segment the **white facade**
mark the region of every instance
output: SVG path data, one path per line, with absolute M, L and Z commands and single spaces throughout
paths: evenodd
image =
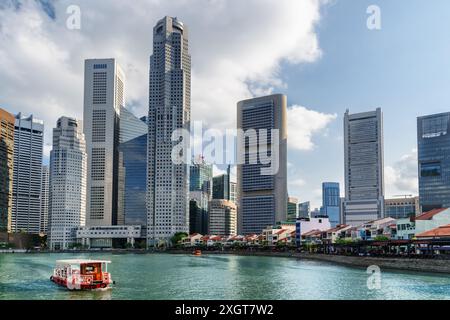
M 142 234 L 141 226 L 136 226 L 130 225 L 128 226 L 107 226 L 85 227 L 79 227 L 76 231 L 76 235 L 77 241 L 83 245 L 88 248 L 113 248 L 112 241 L 114 239 L 125 239 L 133 246 L 135 242 L 135 239 L 141 238 Z
M 88 157 L 88 167 L 86 217 L 86 223 L 90 226 L 107 226 L 117 224 L 118 214 L 118 166 L 119 160 L 118 151 L 120 135 L 119 123 L 120 119 L 120 111 L 125 103 L 124 85 L 125 81 L 124 74 L 115 59 L 91 59 L 85 61 L 84 100 L 84 131 L 86 142 L 86 149 Z
M 35 119 L 33 116 L 23 117 L 20 113 L 16 116 L 15 123 L 14 141 L 13 182 L 13 194 L 11 228 L 13 233 L 23 232 L 33 234 L 39 234 L 40 228 L 41 196 L 41 183 L 43 151 L 43 139 L 44 125 L 43 121 Z
M 352 114 L 347 110 L 344 117 L 345 171 L 345 200 L 343 206 L 344 211 L 343 216 L 344 220 L 343 223 L 348 225 L 357 226 L 369 221 L 377 220 L 384 217 L 384 171 L 383 138 L 383 121 L 381 109 L 379 108 L 375 111 Z
M 41 201 L 40 224 L 40 233 L 43 234 L 47 234 L 48 232 L 48 228 L 49 198 L 49 167 L 46 165 L 42 166 L 41 190 Z
M 57 127 L 53 129 L 53 148 L 50 155 L 50 185 L 49 230 L 48 240 L 50 250 L 61 250 L 68 249 L 70 245 L 76 242 L 75 232 L 76 228 L 85 225 L 86 211 L 87 156 L 84 136 L 81 122 L 71 118 L 63 117 L 57 121 Z
M 177 232 L 189 232 L 189 165 L 187 160 L 182 164 L 174 164 L 171 157 L 174 146 L 178 145 L 180 141 L 172 142 L 171 138 L 174 130 L 181 129 L 190 130 L 191 70 L 191 58 L 188 51 L 188 34 L 186 26 L 175 18 L 165 17 L 154 26 L 153 39 L 153 54 L 150 59 L 150 74 L 148 131 L 148 157 L 147 218 L 147 245 L 152 246 L 161 243 L 168 243 L 169 239 Z M 185 155 L 186 159 L 190 159 L 190 155 Z

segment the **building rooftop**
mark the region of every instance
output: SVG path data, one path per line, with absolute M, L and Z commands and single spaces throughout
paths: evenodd
M 438 209 L 434 209 L 430 211 L 424 213 L 416 217 L 415 220 L 430 220 L 436 215 L 448 209 L 449 208 L 440 208 Z
M 444 238 L 450 237 L 450 224 L 448 225 L 440 226 L 440 227 L 421 233 L 416 235 L 417 238 L 423 238 L 442 237 L 446 237 Z

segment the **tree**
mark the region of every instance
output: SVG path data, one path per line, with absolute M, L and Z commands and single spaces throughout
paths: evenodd
M 177 232 L 171 239 L 171 243 L 174 245 L 178 244 L 180 242 L 184 239 L 188 237 L 188 234 L 184 232 Z
M 379 235 L 375 237 L 374 240 L 375 241 L 389 241 L 389 238 L 387 236 Z

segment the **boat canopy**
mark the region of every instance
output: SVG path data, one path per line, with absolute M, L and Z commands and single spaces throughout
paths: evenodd
M 81 259 L 70 259 L 66 260 L 57 260 L 56 263 L 58 265 L 78 265 L 82 264 L 99 263 L 103 263 L 107 264 L 111 263 L 111 261 L 105 260 L 99 260 Z

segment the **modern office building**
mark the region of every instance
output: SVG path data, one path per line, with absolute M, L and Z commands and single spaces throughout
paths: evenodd
M 49 248 L 52 250 L 62 250 L 67 249 L 77 241 L 76 236 L 76 228 L 85 226 L 86 218 L 86 198 L 87 176 L 87 160 L 86 145 L 81 121 L 67 117 L 62 117 L 57 120 L 56 128 L 53 129 L 53 146 L 50 156 L 49 231 L 48 238 Z
M 417 118 L 417 127 L 419 184 L 419 200 L 421 208 L 421 212 L 426 212 L 436 208 L 445 208 L 450 207 L 450 112 L 425 116 Z
M 84 118 L 83 122 L 88 162 L 86 221 L 87 226 L 105 226 L 116 225 L 118 221 L 119 152 L 118 151 L 120 139 L 120 113 L 125 103 L 124 88 L 125 78 L 122 70 L 115 59 L 90 59 L 85 61 L 84 98 Z
M 189 232 L 189 160 L 191 155 L 183 154 L 184 161 L 177 163 L 172 160 L 172 149 L 182 141 L 173 142 L 171 138 L 174 131 L 178 129 L 190 130 L 191 102 L 191 59 L 188 48 L 188 31 L 186 26 L 176 18 L 165 17 L 156 24 L 153 30 L 153 54 L 150 59 L 149 104 L 148 127 L 148 170 L 147 205 L 148 213 L 147 242 L 148 246 L 154 246 L 160 243 L 169 243 L 170 238 L 177 232 Z
M 414 217 L 419 214 L 420 214 L 419 197 L 406 196 L 402 197 L 390 199 L 385 199 L 385 217 L 390 217 L 396 219 L 400 219 Z
M 14 132 L 15 120 L 14 116 L 5 110 L 0 108 L 0 232 L 11 232 L 12 199 L 13 179 L 13 163 L 14 141 Z
M 48 221 L 49 209 L 49 166 L 47 165 L 43 165 L 42 167 L 41 190 L 40 223 L 40 233 L 43 234 L 47 234 L 48 232 L 48 227 L 49 219 Z
M 190 190 L 189 195 L 190 203 L 189 210 L 189 233 L 191 234 L 195 233 L 204 234 L 208 233 L 208 218 L 209 202 L 211 199 L 211 195 L 213 170 L 212 165 L 209 165 L 204 162 L 203 158 L 199 158 L 196 162 L 195 160 L 190 167 Z
M 299 214 L 298 213 L 298 218 L 310 218 L 311 216 L 310 202 L 308 201 L 309 202 L 304 202 L 299 204 L 298 206 L 298 210 Z
M 340 211 L 340 187 L 339 183 L 333 182 L 324 182 L 322 185 L 322 214 L 328 217 L 331 225 L 333 228 L 340 224 L 340 220 L 341 216 Z
M 379 108 L 374 111 L 352 114 L 347 110 L 344 117 L 344 134 L 345 156 L 344 160 L 345 168 L 345 188 L 344 219 L 342 223 L 354 226 L 360 225 L 366 222 L 376 220 L 384 217 L 384 172 L 383 139 L 383 125 L 382 110 Z
M 212 198 L 215 199 L 222 199 L 229 200 L 231 199 L 230 188 L 230 167 L 228 167 L 227 172 L 226 174 L 222 174 L 214 177 L 213 180 L 213 189 Z
M 12 208 L 11 231 L 14 233 L 22 232 L 32 234 L 39 234 L 40 228 L 41 196 L 42 161 L 43 157 L 43 141 L 44 125 L 43 121 L 35 119 L 32 115 L 28 117 L 23 117 L 21 113 L 16 116 L 15 123 L 14 142 L 13 181 L 13 199 Z
M 118 215 L 118 225 L 138 225 L 143 226 L 141 230 L 145 233 L 147 222 L 146 191 L 147 183 L 146 173 L 147 167 L 147 152 L 148 128 L 145 117 L 139 119 L 128 110 L 122 107 L 120 117 L 120 134 L 119 157 L 119 192 Z
M 236 205 L 232 202 L 228 200 L 222 200 L 214 199 L 210 201 L 209 219 L 208 224 L 208 234 L 214 235 L 225 236 L 237 235 L 237 218 Z
M 298 199 L 294 197 L 288 197 L 287 210 L 287 220 L 295 222 L 298 216 Z
M 287 212 L 287 121 L 287 96 L 279 94 L 241 101 L 237 106 L 237 129 L 244 131 L 244 136 L 253 129 L 259 134 L 257 142 L 247 138 L 243 141 L 238 141 L 238 158 L 245 160 L 237 166 L 237 186 L 239 209 L 239 233 L 244 235 L 251 234 L 260 234 L 266 227 L 286 220 Z M 273 162 L 269 164 L 263 164 L 259 155 L 261 151 L 257 144 L 265 139 L 268 144 L 266 150 L 271 150 L 273 146 L 278 144 L 277 154 L 271 154 Z M 272 130 L 278 130 L 278 140 L 272 145 L 272 139 L 277 137 Z M 279 169 L 272 173 L 266 171 L 270 166 Z M 265 132 L 268 137 L 262 137 Z
M 213 170 L 212 166 L 205 163 L 203 159 L 199 161 L 195 161 L 191 164 L 190 169 L 190 182 L 189 186 L 191 192 L 200 191 L 211 194 L 211 187 L 213 183 Z

